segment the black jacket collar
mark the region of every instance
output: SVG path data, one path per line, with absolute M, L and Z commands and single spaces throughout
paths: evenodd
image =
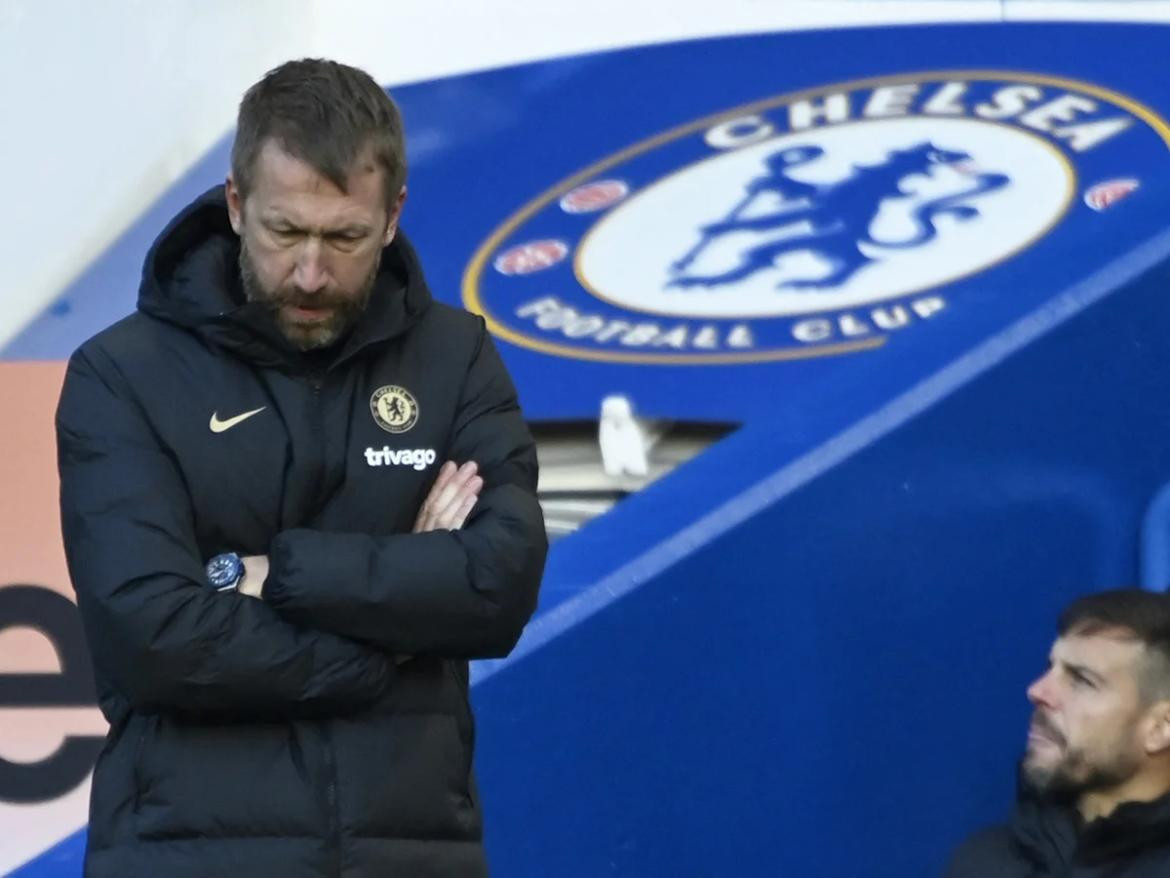
M 1109 816 L 1083 824 L 1072 804 L 1044 802 L 1029 796 L 1021 796 L 1012 825 L 1015 841 L 1036 864 L 1050 867 L 1065 866 L 1074 862 L 1086 865 L 1098 865 L 1130 857 L 1152 848 L 1166 847 L 1170 854 L 1170 794 L 1151 802 L 1131 802 L 1121 805 Z

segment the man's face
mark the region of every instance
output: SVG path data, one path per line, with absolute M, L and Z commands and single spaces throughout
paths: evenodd
M 394 238 L 406 190 L 389 209 L 384 202 L 383 173 L 372 160 L 359 159 L 350 170 L 345 193 L 305 162 L 290 156 L 270 139 L 259 153 L 252 175 L 252 188 L 245 201 L 230 176 L 226 186 L 230 222 L 241 239 L 240 270 L 247 299 L 268 305 L 282 334 L 300 350 L 327 347 L 346 333 L 367 307 L 379 266 L 382 249 Z
M 1140 772 L 1146 756 L 1141 739 L 1141 723 L 1147 711 L 1138 685 L 1145 649 L 1141 642 L 1107 632 L 1090 635 L 1070 634 L 1057 640 L 1051 652 L 1049 670 L 1029 687 L 1028 696 L 1034 707 L 1023 766 L 1024 780 L 1039 792 L 1070 796 L 1113 789 Z

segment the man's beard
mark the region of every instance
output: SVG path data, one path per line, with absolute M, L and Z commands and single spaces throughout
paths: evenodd
M 281 334 L 295 347 L 304 352 L 329 347 L 344 337 L 365 311 L 370 300 L 380 264 L 381 252 L 376 258 L 360 289 L 353 296 L 326 292 L 308 293 L 296 287 L 283 290 L 270 290 L 264 287 L 256 272 L 245 242 L 241 239 L 239 266 L 242 287 L 247 301 L 259 303 L 268 309 Z M 329 317 L 309 323 L 297 322 L 287 311 L 287 307 L 303 307 L 331 310 Z
M 1084 793 L 1104 791 L 1115 788 L 1131 778 L 1139 769 L 1140 761 L 1136 754 L 1126 752 L 1122 741 L 1113 742 L 1113 746 L 1100 748 L 1103 755 L 1093 756 L 1080 747 L 1070 747 L 1065 739 L 1042 713 L 1038 711 L 1033 715 L 1032 726 L 1055 738 L 1062 750 L 1057 762 L 1033 763 L 1026 754 L 1020 765 L 1021 780 L 1026 788 L 1040 798 L 1057 801 L 1072 801 Z

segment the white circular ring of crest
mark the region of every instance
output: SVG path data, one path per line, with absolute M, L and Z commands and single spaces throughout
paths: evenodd
M 1014 126 L 977 119 L 914 117 L 849 123 L 779 136 L 705 159 L 662 178 L 639 191 L 598 221 L 581 241 L 574 261 L 578 281 L 597 297 L 632 311 L 694 318 L 773 317 L 808 314 L 868 304 L 943 285 L 999 263 L 1043 236 L 1064 214 L 1076 190 L 1075 171 L 1061 152 L 1048 141 Z M 830 186 L 847 178 L 856 166 L 880 166 L 891 152 L 926 142 L 944 150 L 967 153 L 978 172 L 1000 172 L 1011 178 L 1005 187 L 962 201 L 979 210 L 979 217 L 963 221 L 947 216 L 936 217 L 937 237 L 921 246 L 902 249 L 864 243 L 859 248 L 872 259 L 838 287 L 815 289 L 778 288 L 785 280 L 814 278 L 828 273 L 830 262 L 810 248 L 784 254 L 772 266 L 736 282 L 710 287 L 670 287 L 671 265 L 699 241 L 699 227 L 724 219 L 744 198 L 747 183 L 765 172 L 764 158 L 786 148 L 814 145 L 824 150 L 822 156 L 787 172 L 793 180 Z M 930 174 L 902 178 L 906 197 L 887 198 L 875 205 L 853 206 L 870 214 L 869 233 L 876 240 L 903 241 L 915 236 L 914 207 L 971 186 L 974 178 L 942 164 Z M 684 273 L 713 276 L 737 266 L 744 250 L 785 235 L 801 236 L 808 227 L 795 224 L 769 231 L 734 231 L 710 241 Z M 761 193 L 738 214 L 746 219 L 776 211 L 783 202 L 772 193 Z

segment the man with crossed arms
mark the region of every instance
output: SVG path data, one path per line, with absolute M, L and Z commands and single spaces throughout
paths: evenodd
M 136 312 L 83 344 L 71 358 L 58 410 L 62 521 L 67 558 L 95 668 L 101 707 L 111 726 L 93 780 L 86 872 L 92 878 L 245 876 L 485 876 L 479 803 L 472 770 L 474 729 L 468 697 L 468 659 L 507 655 L 533 611 L 547 548 L 536 486 L 536 454 L 511 381 L 480 318 L 432 300 L 415 251 L 398 228 L 407 192 L 402 126 L 395 104 L 365 72 L 331 62 L 310 60 L 283 64 L 250 89 L 243 99 L 228 181 L 199 197 L 170 223 L 148 253 Z

